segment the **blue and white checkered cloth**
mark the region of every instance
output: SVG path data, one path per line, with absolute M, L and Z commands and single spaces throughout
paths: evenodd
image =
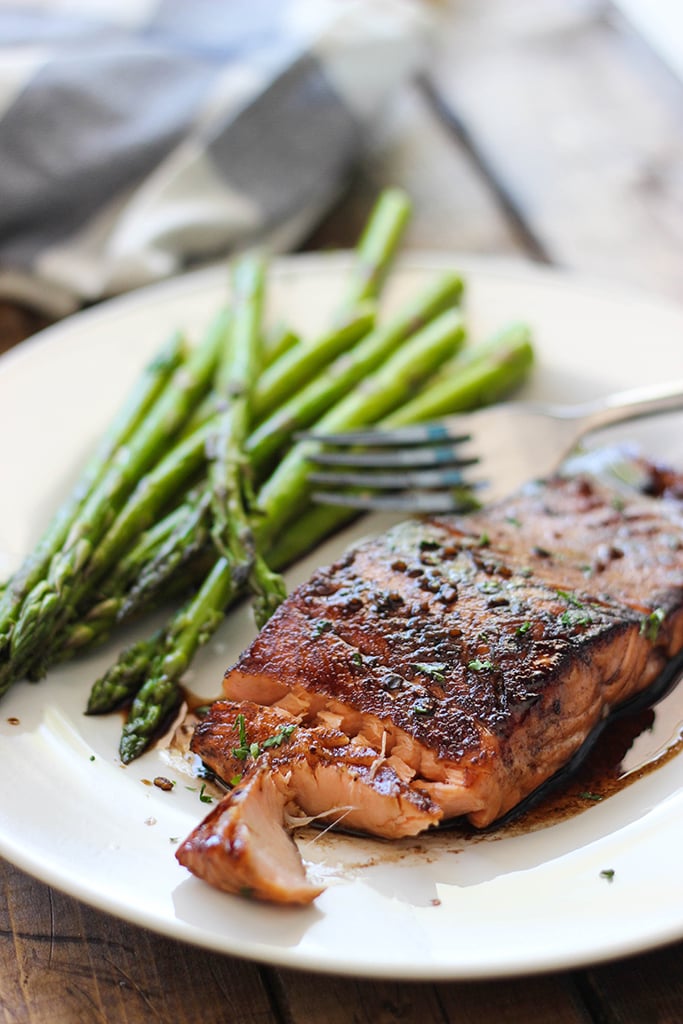
M 160 279 L 243 246 L 264 241 L 277 251 L 293 246 L 339 194 L 363 148 L 370 127 L 387 100 L 424 59 L 430 20 L 416 0 L 158 0 L 0 0 L 0 294 L 60 315 L 91 301 Z

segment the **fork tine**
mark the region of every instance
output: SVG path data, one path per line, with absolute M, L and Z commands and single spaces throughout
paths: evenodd
M 365 511 L 386 511 L 415 514 L 443 514 L 470 510 L 477 504 L 470 490 L 463 489 L 447 491 L 406 491 L 399 494 L 385 494 L 368 491 L 362 492 L 343 492 L 317 491 L 312 493 L 311 498 L 317 504 L 333 505 Z
M 308 457 L 311 462 L 317 465 L 332 466 L 345 466 L 350 468 L 387 469 L 433 468 L 446 466 L 461 467 L 471 466 L 478 461 L 476 457 L 468 454 L 458 445 L 440 445 L 429 448 L 391 448 L 387 450 L 371 451 L 359 451 L 353 450 L 312 452 Z
M 362 430 L 332 433 L 301 432 L 295 435 L 295 440 L 313 440 L 333 445 L 352 446 L 394 447 L 446 442 L 456 443 L 470 439 L 470 434 L 464 425 L 454 421 L 448 422 L 430 423 L 387 429 L 373 428 Z
M 324 486 L 351 487 L 382 490 L 431 490 L 465 486 L 463 475 L 458 468 L 449 468 L 395 472 L 387 472 L 371 470 L 318 472 L 309 473 L 308 479 L 311 483 Z

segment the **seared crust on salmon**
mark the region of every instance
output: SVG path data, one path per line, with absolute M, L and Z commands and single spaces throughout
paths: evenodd
M 477 827 L 487 826 L 518 804 L 566 764 L 610 711 L 649 687 L 683 645 L 683 517 L 680 499 L 623 494 L 586 477 L 559 478 L 530 486 L 503 504 L 466 516 L 407 522 L 353 549 L 331 567 L 320 569 L 289 597 L 224 679 L 225 711 L 213 713 L 198 730 L 192 747 L 224 780 L 232 770 L 231 754 L 216 757 L 216 747 L 236 749 L 235 722 L 242 702 L 249 702 L 249 731 L 258 732 L 260 715 L 284 715 L 294 726 L 287 740 L 275 748 L 254 747 L 253 770 L 268 770 L 274 779 L 287 777 L 285 806 L 320 815 L 342 804 L 351 808 L 346 824 L 378 835 L 375 782 L 386 769 L 414 799 L 429 802 L 393 830 L 398 836 L 463 814 Z M 375 766 L 356 787 L 349 785 L 356 749 Z M 302 753 L 318 736 L 323 762 Z M 229 738 L 221 730 L 226 713 L 233 723 Z

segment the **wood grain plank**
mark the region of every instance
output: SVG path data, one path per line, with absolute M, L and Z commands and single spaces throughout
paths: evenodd
M 586 1003 L 593 1006 L 596 1018 L 609 1024 L 678 1024 L 683 1019 L 683 942 L 642 956 L 629 958 L 586 971 L 579 979 L 578 983 Z
M 0 861 L 0 1020 L 5 1024 L 149 1024 L 157 1021 L 178 1024 L 225 1024 L 251 1024 L 278 1021 L 256 965 L 197 949 L 128 924 L 86 906 Z
M 388 1024 L 479 1024 L 490 1021 L 499 1024 L 590 1024 L 591 1019 L 571 978 L 567 975 L 469 983 L 443 983 L 435 985 L 420 983 L 380 982 L 312 976 L 283 971 L 278 973 L 281 1001 L 286 1003 L 288 1016 L 293 1024 Z
M 432 76 L 435 87 L 463 124 L 475 145 L 515 203 L 525 221 L 555 262 L 596 275 L 683 299 L 683 146 L 683 88 L 633 36 L 623 20 L 601 0 L 522 0 L 512 5 L 503 0 L 460 0 L 446 5 Z

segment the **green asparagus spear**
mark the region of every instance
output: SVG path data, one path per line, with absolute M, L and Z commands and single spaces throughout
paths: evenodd
M 69 626 L 65 632 L 61 643 L 52 656 L 55 662 L 65 661 L 74 655 L 103 642 L 118 625 L 132 616 L 140 614 L 185 597 L 199 585 L 215 561 L 215 553 L 208 539 L 208 529 L 202 529 L 201 539 L 197 534 L 176 537 L 176 547 L 166 559 L 161 554 L 149 565 L 144 587 L 136 587 L 134 591 L 122 591 L 100 600 L 85 612 L 79 621 Z
M 520 384 L 530 369 L 533 359 L 530 328 L 524 324 L 516 323 L 505 327 L 485 342 L 480 343 L 463 352 L 447 363 L 419 394 L 389 415 L 382 425 L 389 428 L 428 420 L 453 413 L 466 411 L 501 400 Z
M 368 299 L 373 299 L 378 296 L 391 265 L 411 212 L 411 204 L 407 195 L 400 189 L 394 188 L 383 191 L 370 214 L 364 230 L 359 240 L 342 308 L 348 310 Z
M 456 274 L 444 273 L 419 296 L 413 300 L 386 325 L 378 327 L 364 338 L 349 351 L 337 359 L 282 405 L 272 407 L 275 411 L 254 430 L 248 440 L 246 450 L 256 465 L 261 466 L 290 440 L 293 433 L 308 427 L 369 374 L 376 370 L 405 340 L 443 311 L 459 302 L 463 288 L 462 279 Z
M 77 603 L 81 602 L 105 574 L 128 549 L 131 543 L 141 532 L 150 528 L 167 505 L 205 464 L 206 448 L 215 429 L 215 419 L 202 426 L 192 435 L 173 448 L 147 473 L 142 476 L 115 520 L 93 552 L 80 578 L 74 585 L 74 597 Z
M 68 658 L 74 651 L 90 645 L 107 636 L 119 618 L 119 613 L 131 588 L 135 586 L 139 577 L 147 571 L 148 566 L 158 555 L 160 549 L 178 529 L 183 517 L 184 509 L 181 505 L 144 533 L 110 574 L 94 596 L 95 603 L 82 612 L 80 620 L 68 627 L 58 654 L 61 660 Z
M 252 412 L 255 423 L 277 408 L 308 380 L 329 364 L 331 360 L 345 352 L 372 329 L 375 317 L 375 308 L 373 304 L 363 303 L 333 328 L 310 343 L 303 342 L 289 350 L 264 371 L 255 383 L 252 398 Z
M 145 682 L 133 701 L 128 720 L 124 727 L 119 748 L 122 761 L 127 764 L 142 753 L 167 716 L 178 705 L 180 698 L 179 680 L 191 661 L 198 647 L 207 641 L 223 617 L 224 610 L 237 591 L 229 560 L 220 556 L 195 597 L 175 617 L 164 635 L 161 645 L 147 673 Z
M 225 409 L 219 421 L 219 429 L 211 444 L 210 488 L 214 520 L 212 535 L 218 551 L 229 560 L 234 584 L 239 584 L 239 573 L 244 571 L 254 596 L 254 612 L 258 626 L 262 625 L 286 596 L 285 584 L 279 575 L 270 570 L 257 546 L 250 520 L 250 508 L 253 492 L 250 476 L 251 470 L 244 452 L 261 361 L 261 321 L 263 290 L 263 272 L 238 264 L 235 273 L 243 279 L 243 304 L 235 309 L 232 342 L 218 378 L 217 388 L 225 403 Z
M 9 639 L 10 632 L 26 595 L 44 576 L 54 555 L 62 546 L 78 512 L 88 495 L 106 471 L 117 450 L 129 440 L 186 356 L 185 340 L 177 332 L 146 367 L 87 464 L 78 482 L 57 513 L 39 543 L 8 582 L 0 600 L 0 651 Z
M 232 560 L 234 569 L 247 576 L 253 564 L 255 550 L 244 499 L 244 474 L 246 466 L 243 449 L 251 420 L 251 404 L 253 389 L 261 367 L 261 340 L 265 274 L 265 263 L 259 257 L 249 256 L 236 261 L 233 270 L 233 292 L 235 299 L 230 343 L 218 371 L 215 386 L 222 409 L 208 446 L 210 461 L 209 480 L 213 518 L 212 534 L 218 551 Z
M 434 372 L 435 368 L 458 349 L 464 338 L 463 317 L 456 309 L 444 313 L 410 338 L 381 368 L 363 381 L 363 386 L 350 393 L 327 412 L 315 425 L 315 430 L 321 433 L 350 429 L 374 423 L 402 403 Z M 260 540 L 269 544 L 280 532 L 305 506 L 309 491 L 307 480 L 310 469 L 309 456 L 321 447 L 318 441 L 307 440 L 296 443 L 261 488 L 258 496 L 257 509 L 261 515 Z
M 176 527 L 141 568 L 134 582 L 121 601 L 116 620 L 122 621 L 146 605 L 176 573 L 178 569 L 202 554 L 208 546 L 210 535 L 210 519 L 209 515 L 210 493 L 204 488 L 195 498 L 194 491 L 181 509 L 184 514 L 177 517 Z
M 288 326 L 279 320 L 268 330 L 264 331 L 263 346 L 263 365 L 266 369 L 287 352 L 296 347 L 300 342 L 299 336 Z
M 127 442 L 118 449 L 107 470 L 90 493 L 75 517 L 62 548 L 52 557 L 48 573 L 26 596 L 12 634 L 9 659 L 0 670 L 0 693 L 5 691 L 14 680 L 29 672 L 36 676 L 42 672 L 42 655 L 54 630 L 65 624 L 72 612 L 71 601 L 74 582 L 90 560 L 92 553 L 142 474 L 157 458 L 170 436 L 180 429 L 210 385 L 220 352 L 224 344 L 226 317 L 224 312 L 214 323 L 199 346 L 195 348 Z
M 153 637 L 131 644 L 110 668 L 104 677 L 96 681 L 91 690 L 85 712 L 90 715 L 105 713 L 117 707 L 135 694 L 142 684 L 157 653 L 162 642 L 162 633 L 157 633 Z

